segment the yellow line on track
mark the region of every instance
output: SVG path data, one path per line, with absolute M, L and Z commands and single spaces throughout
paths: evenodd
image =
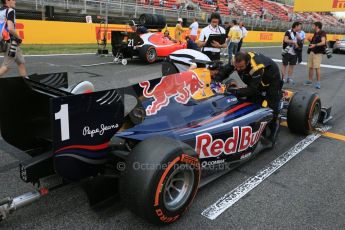
M 321 135 L 327 137 L 328 137 L 333 139 L 343 141 L 345 142 L 345 135 L 342 135 L 329 132 L 326 132 Z
M 323 135 L 322 136 L 337 140 L 344 141 L 345 143 L 345 135 L 338 134 L 330 132 L 325 132 L 321 134 Z M 281 126 L 287 127 L 287 123 L 288 122 L 285 121 L 281 122 Z

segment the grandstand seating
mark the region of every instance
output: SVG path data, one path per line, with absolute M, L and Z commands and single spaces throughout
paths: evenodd
M 293 20 L 308 21 L 310 22 L 315 21 L 323 21 L 327 25 L 340 25 L 335 17 L 328 15 L 321 15 L 317 13 L 294 13 L 292 6 L 270 1 L 266 0 L 213 0 L 214 4 L 212 5 L 208 4 L 205 0 L 186 0 L 182 2 L 189 3 L 193 3 L 195 7 L 198 3 L 202 11 L 209 13 L 214 12 L 217 6 L 219 7 L 220 14 L 225 15 L 229 15 L 242 16 L 242 12 L 245 10 L 247 14 L 247 17 L 255 16 L 256 19 L 262 15 L 262 9 L 264 9 L 266 13 L 266 17 L 263 18 L 267 21 L 274 19 L 288 22 Z M 181 0 L 164 0 L 164 8 L 173 8 L 174 5 L 178 7 Z M 230 11 L 228 6 L 228 2 L 231 2 L 234 6 L 234 11 Z M 159 0 L 152 0 L 155 7 L 160 7 Z M 148 4 L 149 0 L 136 1 L 139 2 Z

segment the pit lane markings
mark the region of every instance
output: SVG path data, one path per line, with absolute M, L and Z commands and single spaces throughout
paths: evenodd
M 329 65 L 321 64 L 321 67 L 340 70 L 345 70 L 345 67 L 343 66 L 339 66 Z M 282 63 L 282 60 L 278 59 L 271 59 L 276 62 Z M 303 62 L 299 64 L 307 66 L 307 63 L 305 62 Z
M 260 47 L 242 47 L 245 49 L 257 49 L 272 48 L 279 48 L 282 46 L 262 46 Z
M 322 134 L 322 136 L 337 140 L 344 141 L 345 143 L 345 136 L 343 135 L 338 134 L 329 132 L 326 132 Z
M 62 56 L 76 56 L 91 55 L 95 55 L 95 53 L 74 53 L 72 54 L 50 54 L 34 55 L 24 55 L 24 57 L 47 57 Z M 0 58 L 4 58 L 2 57 L 0 57 Z
M 325 132 L 321 134 L 323 135 L 322 136 L 337 140 L 342 141 L 344 141 L 345 143 L 345 135 L 338 134 L 330 132 Z M 287 122 L 285 121 L 283 122 L 281 122 L 281 126 L 288 127 Z
M 213 204 L 204 210 L 201 214 L 202 215 L 211 220 L 214 220 L 225 211 L 233 205 L 252 190 L 259 185 L 266 179 L 276 171 L 300 153 L 306 148 L 322 136 L 322 133 L 326 132 L 332 127 L 326 126 L 317 132 L 309 135 L 308 136 L 282 155 L 270 163 L 264 168 L 258 172 L 255 176 L 249 178 L 244 182 L 233 190 L 226 194 Z

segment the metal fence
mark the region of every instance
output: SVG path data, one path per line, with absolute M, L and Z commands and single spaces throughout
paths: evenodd
M 34 9 L 37 11 L 41 11 L 43 20 L 44 16 L 45 6 L 54 6 L 56 12 L 60 13 L 61 15 L 69 13 L 74 15 L 73 17 L 66 15 L 62 20 L 75 21 L 78 14 L 80 18 L 84 15 L 100 15 L 107 21 L 109 17 L 136 18 L 144 13 L 164 15 L 170 21 L 175 22 L 178 17 L 185 18 L 190 21 L 195 17 L 199 19 L 199 22 L 206 24 L 209 17 L 209 13 L 195 10 L 191 11 L 185 10 L 176 10 L 148 5 L 138 4 L 134 1 L 132 2 L 121 0 L 112 0 L 114 1 L 106 0 L 22 0 L 17 6 L 23 6 L 29 9 Z M 238 17 L 222 15 L 223 21 L 231 21 L 233 18 L 244 22 L 247 28 L 253 30 L 278 31 L 284 31 L 292 27 L 291 26 L 292 22 L 286 22 L 278 20 L 269 21 L 260 19 L 256 19 L 248 17 Z M 345 33 L 345 27 L 327 26 L 327 25 L 323 28 L 329 33 Z M 312 32 L 311 23 L 304 24 L 304 30 L 307 32 Z

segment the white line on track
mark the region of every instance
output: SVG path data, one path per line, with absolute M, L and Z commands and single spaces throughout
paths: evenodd
M 204 210 L 201 214 L 211 220 L 214 220 L 225 211 L 233 205 L 248 193 L 263 182 L 266 179 L 289 161 L 300 153 L 307 147 L 318 139 L 323 134 L 319 133 L 313 133 L 308 136 L 282 155 L 270 163 L 264 168 L 258 172 L 255 176 L 251 177 L 244 182 L 233 190 L 226 194 L 213 204 Z M 331 127 L 328 126 L 323 128 L 322 132 L 329 130 Z
M 50 54 L 34 55 L 24 55 L 24 57 L 48 57 L 63 56 L 78 56 L 93 55 L 97 55 L 94 53 L 76 53 L 74 54 Z M 3 58 L 3 56 L 0 56 L 0 58 Z
M 257 49 L 272 48 L 278 48 L 282 46 L 263 46 L 261 47 L 242 47 L 245 49 Z
M 328 65 L 321 64 L 321 67 L 340 70 L 345 70 L 345 67 L 344 66 L 340 66 Z M 282 63 L 282 60 L 278 59 L 271 59 L 276 62 Z M 307 66 L 307 63 L 305 62 L 303 62 L 299 64 Z
M 34 55 L 24 55 L 24 57 L 47 57 L 62 56 L 76 56 L 91 55 L 96 55 L 96 53 L 75 53 L 73 54 L 50 54 Z

